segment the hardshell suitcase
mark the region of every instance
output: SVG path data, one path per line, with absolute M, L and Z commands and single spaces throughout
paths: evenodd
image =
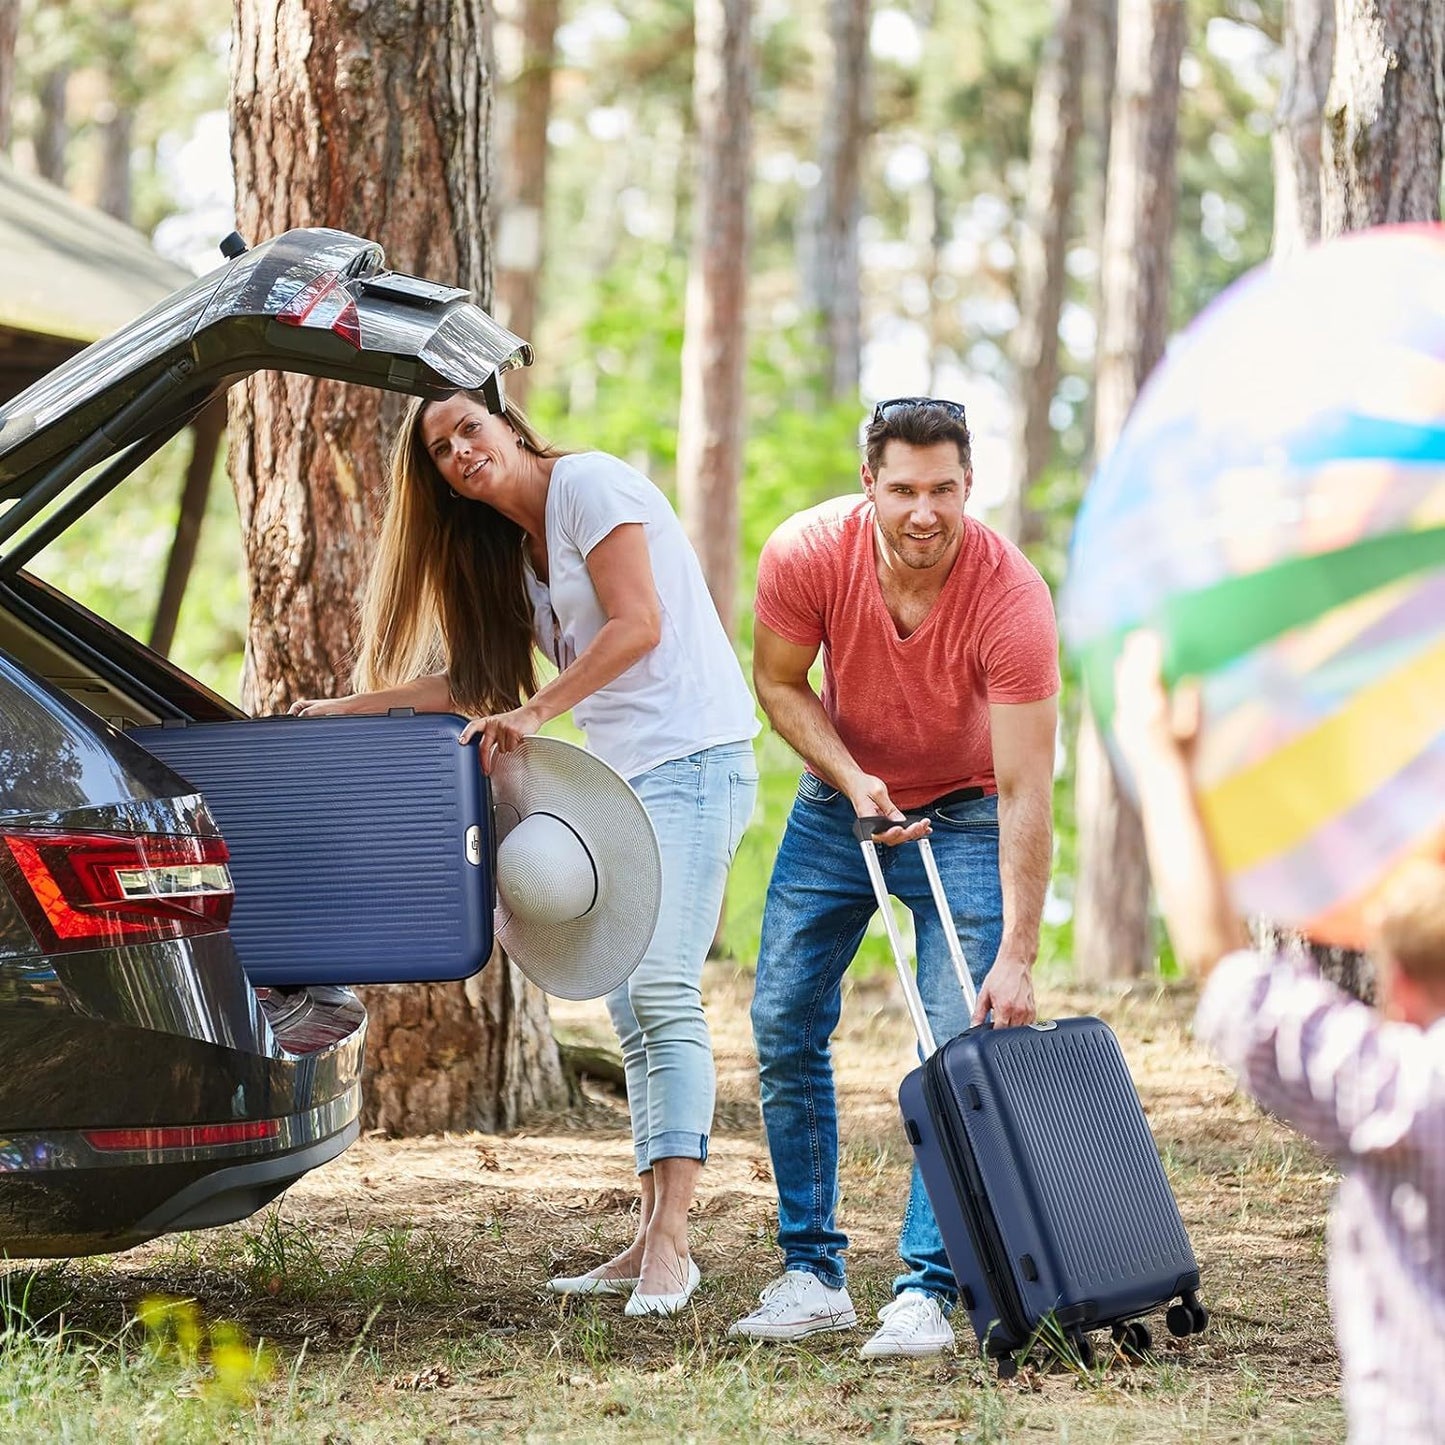
M 202 793 L 228 845 L 236 899 L 228 928 L 251 983 L 279 987 L 459 980 L 479 971 L 491 956 L 494 903 L 491 807 L 476 745 L 458 746 L 463 719 L 447 714 L 413 714 L 408 710 L 387 715 L 246 719 L 216 723 L 171 723 L 130 729 L 130 735 Z
M 1149 1348 L 1149 1332 L 1138 1318 L 1172 1301 L 1167 1324 L 1176 1336 L 1201 1331 L 1209 1317 L 1197 1298 L 1200 1271 L 1117 1039 L 1102 1020 L 1086 1016 L 1007 1028 L 979 1025 L 936 1048 L 888 899 L 871 834 L 890 820 L 859 819 L 857 831 L 880 904 L 904 992 L 925 1057 L 899 1088 L 903 1118 L 968 1316 L 984 1353 L 998 1360 L 1001 1376 L 1014 1374 L 1018 1356 L 1045 1335 L 1056 1347 L 1066 1342 L 1085 1365 L 1094 1358 L 1087 1331 L 1111 1326 L 1115 1343 L 1136 1356 Z M 977 1000 L 927 837 L 918 842 L 955 968 L 971 1013 Z

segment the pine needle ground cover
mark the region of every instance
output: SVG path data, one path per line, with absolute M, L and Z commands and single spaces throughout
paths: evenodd
M 588 1080 L 575 1107 L 508 1136 L 456 1135 L 416 1140 L 365 1139 L 246 1224 L 158 1242 L 113 1258 L 9 1271 L 0 1300 L 10 1327 L 0 1339 L 0 1440 L 398 1442 L 416 1440 L 845 1441 L 1310 1442 L 1344 1438 L 1325 1292 L 1323 1221 L 1335 1174 L 1311 1148 L 1254 1109 L 1188 1040 L 1191 993 L 1177 984 L 1091 994 L 1042 982 L 1044 1013 L 1099 1012 L 1119 1033 L 1200 1259 L 1212 1322 L 1204 1335 L 1179 1343 L 1154 1319 L 1155 1358 L 1131 1364 L 1104 1349 L 1092 1370 L 1058 1358 L 1001 1385 L 973 1353 L 965 1321 L 956 1357 L 876 1365 L 855 1358 L 867 1327 L 785 1348 L 727 1340 L 726 1329 L 778 1270 L 771 1176 L 759 1121 L 747 1019 L 750 976 L 718 965 L 706 994 L 719 1063 L 719 1120 L 695 1213 L 693 1244 L 706 1281 L 689 1313 L 675 1320 L 625 1320 L 620 1298 L 562 1302 L 540 1291 L 550 1273 L 583 1270 L 626 1243 L 634 1225 L 625 1104 Z M 851 1238 L 850 1289 L 865 1323 L 888 1297 L 910 1160 L 893 1101 L 897 1080 L 910 1065 L 909 1028 L 893 979 L 878 973 L 851 984 L 833 1054 L 841 1085 L 843 1223 Z M 610 1033 L 600 1004 L 555 1005 L 561 1038 L 606 1045 Z

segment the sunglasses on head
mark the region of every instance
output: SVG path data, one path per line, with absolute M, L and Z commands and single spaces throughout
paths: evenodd
M 964 405 L 950 400 L 924 396 L 907 396 L 894 398 L 878 402 L 873 413 L 872 422 L 887 421 L 891 413 L 905 408 L 926 407 L 939 409 L 948 416 L 966 425 L 966 418 Z

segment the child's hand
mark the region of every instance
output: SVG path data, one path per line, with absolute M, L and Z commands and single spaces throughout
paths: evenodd
M 1115 669 L 1115 707 L 1112 730 L 1121 751 L 1136 776 L 1161 762 L 1188 767 L 1199 732 L 1201 713 L 1198 684 L 1181 683 L 1170 696 L 1162 680 L 1162 644 L 1157 634 L 1141 629 L 1127 636 Z

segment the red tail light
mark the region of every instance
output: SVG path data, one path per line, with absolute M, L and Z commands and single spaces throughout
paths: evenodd
M 28 830 L 0 832 L 0 871 L 40 943 L 46 952 L 62 952 L 207 934 L 225 929 L 234 899 L 226 845 L 219 837 L 152 835 L 140 836 Z
M 162 1127 L 121 1128 L 82 1131 L 84 1137 L 93 1148 L 104 1151 L 188 1149 L 277 1138 L 280 1132 L 280 1120 L 269 1119 L 220 1124 Z
M 339 273 L 331 272 L 317 276 L 298 292 L 277 314 L 277 320 L 288 325 L 329 329 L 353 346 L 361 348 L 359 317 L 355 301 L 344 287 Z

